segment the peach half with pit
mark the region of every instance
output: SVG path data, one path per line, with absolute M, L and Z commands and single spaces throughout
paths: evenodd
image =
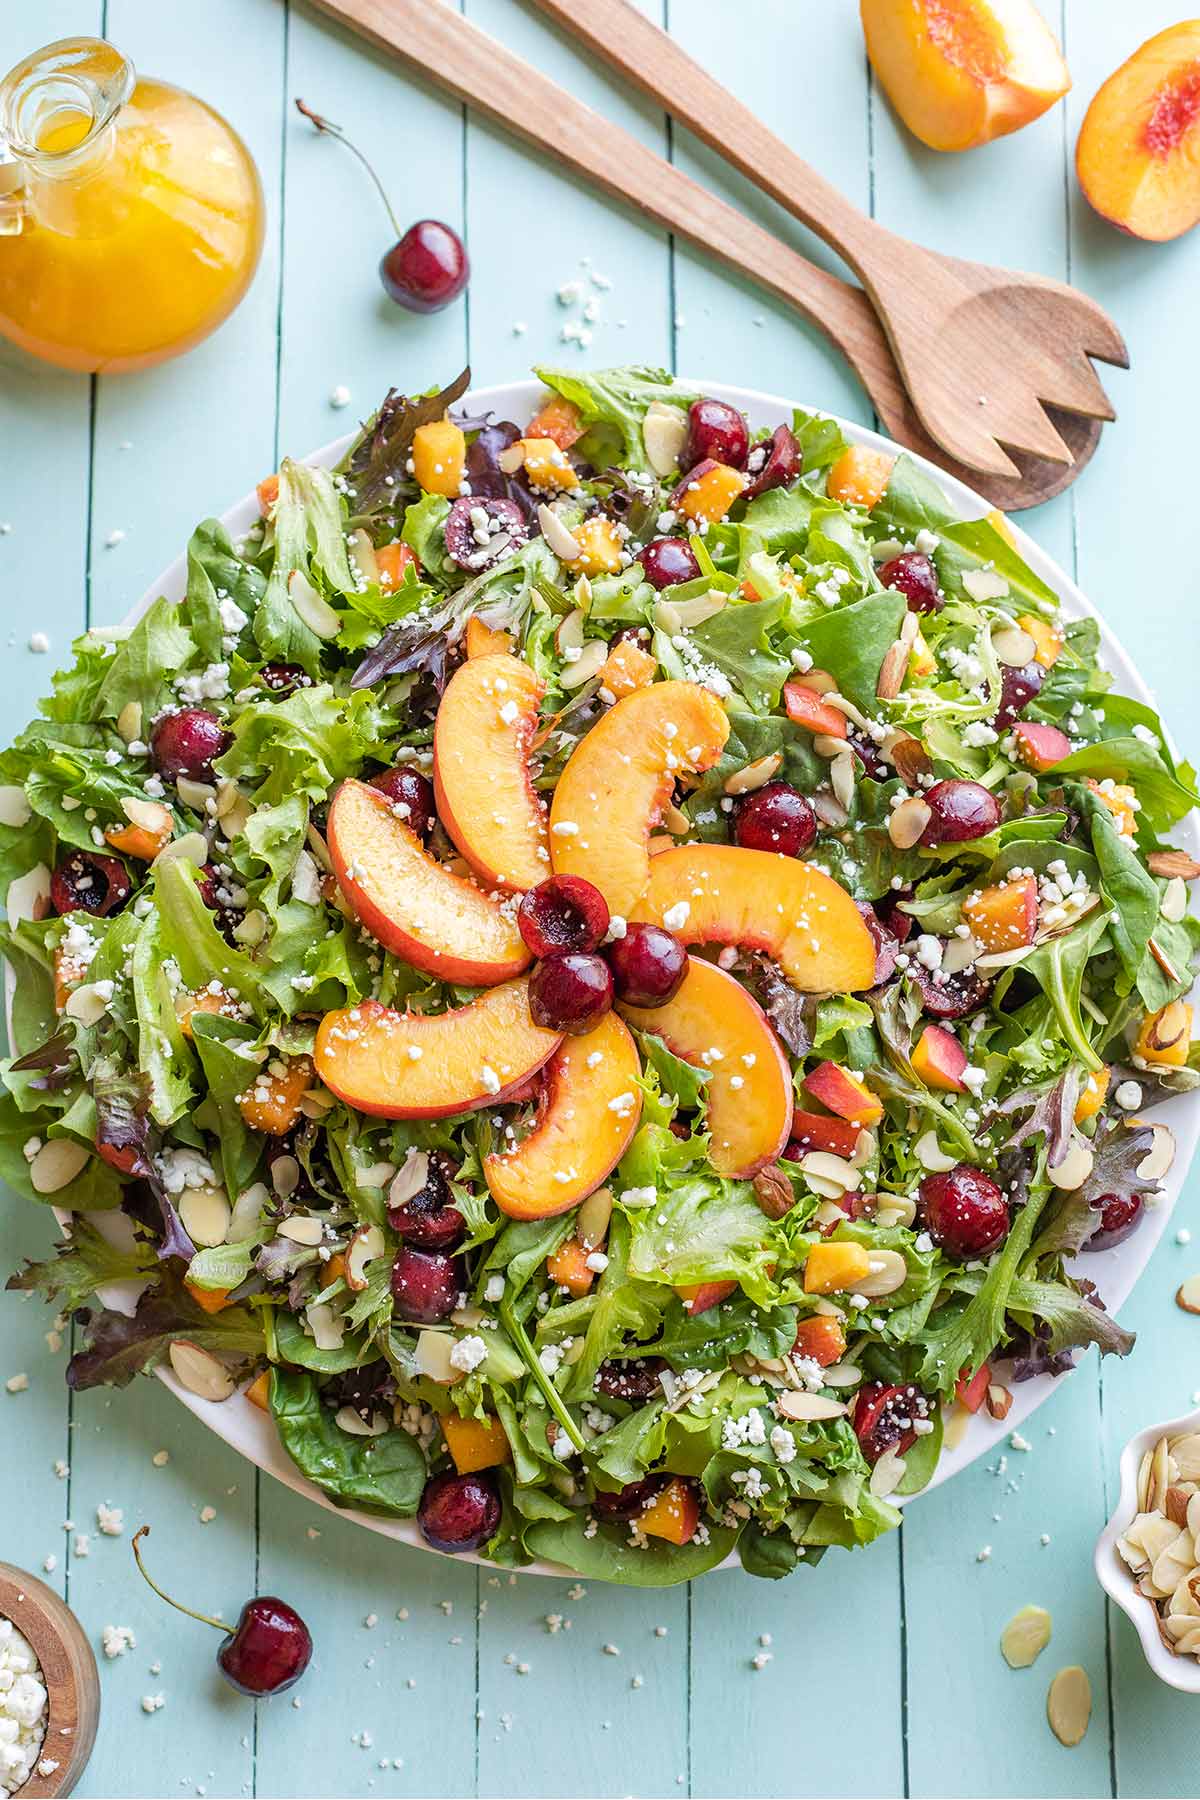
M 827 993 L 867 990 L 875 983 L 875 947 L 859 911 L 846 892 L 821 871 L 797 859 L 735 846 L 688 845 L 664 851 L 651 860 L 648 885 L 632 911 L 635 918 L 664 926 L 687 945 L 708 944 L 735 945 L 760 950 L 777 962 L 792 985 L 804 992 Z
M 581 874 L 602 892 L 612 913 L 627 918 L 650 880 L 649 839 L 680 775 L 702 773 L 718 761 L 729 733 L 729 720 L 715 696 L 695 683 L 668 681 L 641 688 L 618 700 L 585 735 L 569 758 L 555 790 L 550 819 L 550 852 L 555 874 Z
M 493 897 L 436 861 L 381 791 L 358 781 L 344 781 L 329 809 L 327 840 L 339 886 L 354 915 L 384 946 L 415 967 L 444 981 L 470 986 L 493 986 L 516 977 L 529 965 L 530 957 L 516 926 Z
M 577 1205 L 602 1185 L 631 1142 L 641 1115 L 640 1060 L 631 1033 L 616 1015 L 609 1013 L 588 1033 L 563 1038 L 547 1062 L 536 1124 L 511 1151 L 490 1153 L 484 1160 L 484 1177 L 500 1211 L 518 1220 L 553 1217 Z
M 765 1013 L 734 977 L 698 957 L 691 957 L 683 982 L 669 1001 L 656 1008 L 621 1007 L 622 1016 L 639 1030 L 657 1035 L 678 1058 L 709 1072 L 706 1094 L 711 1163 L 718 1173 L 731 1178 L 749 1178 L 779 1157 L 790 1135 L 793 1111 L 790 1067 Z
M 529 1013 L 527 980 L 517 979 L 486 990 L 464 1006 L 439 1014 L 402 1013 L 373 1000 L 326 1014 L 318 1028 L 314 1055 L 317 1071 L 325 1086 L 352 1109 L 378 1117 L 408 1119 L 448 1117 L 506 1101 L 543 1067 L 561 1042 L 560 1034 L 536 1026 Z
M 474 657 L 461 664 L 446 687 L 438 710 L 434 735 L 434 788 L 438 817 L 471 869 L 488 887 L 522 892 L 544 879 L 549 870 L 545 810 L 533 787 L 529 764 L 543 686 L 525 662 L 503 653 Z

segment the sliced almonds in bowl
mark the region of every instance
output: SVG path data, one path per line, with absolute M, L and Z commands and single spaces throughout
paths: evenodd
M 1169 1686 L 1200 1696 L 1200 1411 L 1142 1430 L 1124 1448 L 1120 1463 L 1121 1493 L 1116 1509 L 1095 1547 L 1094 1564 L 1102 1588 L 1131 1619 L 1150 1667 Z

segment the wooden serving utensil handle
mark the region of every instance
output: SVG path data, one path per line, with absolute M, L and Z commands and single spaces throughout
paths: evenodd
M 462 17 L 442 0 L 315 0 L 318 7 L 439 82 L 461 100 L 670 230 L 696 243 L 798 310 L 840 349 L 860 378 L 887 429 L 907 440 L 912 436 L 913 417 L 889 346 L 869 301 L 861 291 L 822 270 L 580 101 Z
M 842 255 L 862 275 L 872 240 L 877 241 L 885 231 L 783 142 L 755 114 L 686 53 L 673 38 L 626 0 L 535 0 L 540 9 L 617 70 L 624 80 L 661 104 L 667 112 Z

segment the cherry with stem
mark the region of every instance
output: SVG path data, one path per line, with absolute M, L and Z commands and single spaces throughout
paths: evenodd
M 254 1697 L 279 1693 L 291 1687 L 303 1675 L 311 1659 L 313 1644 L 307 1626 L 294 1609 L 275 1596 L 256 1596 L 244 1605 L 235 1626 L 182 1605 L 158 1586 L 145 1567 L 139 1544 L 151 1531 L 143 1524 L 133 1536 L 131 1548 L 140 1573 L 152 1590 L 168 1604 L 185 1615 L 220 1631 L 225 1638 L 217 1653 L 217 1663 L 228 1682 L 241 1693 Z

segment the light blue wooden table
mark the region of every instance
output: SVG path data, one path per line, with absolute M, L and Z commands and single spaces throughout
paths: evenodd
M 913 1507 L 896 1538 L 775 1586 L 730 1573 L 661 1596 L 494 1576 L 392 1545 L 312 1508 L 236 1459 L 154 1383 L 69 1402 L 40 1308 L 0 1293 L 0 1377 L 27 1370 L 29 1391 L 0 1397 L 0 1556 L 50 1573 L 98 1642 L 105 1623 L 132 1626 L 137 1648 L 103 1667 L 104 1712 L 86 1795 L 874 1795 L 1195 1795 L 1200 1705 L 1154 1683 L 1124 1616 L 1107 1614 L 1090 1571 L 1091 1544 L 1107 1512 L 1117 1448 L 1137 1425 L 1187 1409 L 1200 1382 L 1200 1325 L 1172 1306 L 1174 1287 L 1200 1260 L 1168 1233 L 1124 1318 L 1143 1333 L 1135 1357 L 1100 1374 L 1090 1360 L 1035 1418 L 1029 1452 L 976 1468 Z M 643 360 L 787 394 L 867 420 L 863 396 L 813 332 L 630 214 L 595 198 L 295 4 L 272 0 L 10 0 L 0 11 L 0 65 L 58 34 L 104 30 L 145 70 L 193 87 L 231 117 L 257 156 L 271 208 L 266 250 L 251 296 L 223 332 L 177 366 L 98 383 L 19 366 L 0 350 L 0 585 L 8 642 L 0 667 L 4 731 L 21 724 L 83 621 L 114 622 L 182 546 L 195 519 L 243 494 L 287 450 L 303 454 L 351 422 L 328 398 L 343 383 L 361 413 L 392 383 L 415 390 L 470 363 L 481 384 L 520 375 L 533 359 Z M 1156 249 L 1124 239 L 1093 217 L 1075 189 L 1070 157 L 1081 111 L 1105 74 L 1181 9 L 1159 0 L 1042 0 L 1063 38 L 1077 87 L 1067 103 L 1018 136 L 962 158 L 936 158 L 907 138 L 868 79 L 852 0 L 668 0 L 671 30 L 807 157 L 888 224 L 947 250 L 1071 277 L 1110 307 L 1129 339 L 1134 371 L 1109 383 L 1121 416 L 1073 494 L 1025 522 L 1095 599 L 1138 658 L 1184 748 L 1200 753 L 1196 605 L 1196 322 L 1200 237 Z M 314 1625 L 317 1664 L 296 1695 L 252 1708 L 218 1680 L 209 1633 L 164 1610 L 134 1576 L 127 1537 L 147 1520 L 157 1575 L 189 1602 L 233 1614 L 254 1590 L 287 1596 Z M 394 310 L 374 279 L 387 225 L 360 169 L 295 116 L 296 94 L 353 130 L 383 171 L 400 216 L 440 215 L 465 229 L 475 268 L 467 302 L 426 320 Z M 463 0 L 471 18 L 776 226 L 770 209 L 647 106 L 584 65 L 517 0 Z M 1096 1712 L 1083 1745 L 1061 1749 L 1043 1719 L 1048 1675 L 1075 1660 L 1090 1671 Z M 996 1647 L 1003 1622 L 1028 1600 L 1053 1611 L 1054 1643 L 1033 1672 L 1010 1673 Z M 589 349 L 561 343 L 557 288 L 593 269 L 609 280 Z M 45 1252 L 50 1221 L 0 1197 L 0 1262 Z M 124 1508 L 124 1537 L 96 1535 L 97 1504 Z M 1194 1178 L 1176 1221 L 1200 1234 L 1200 1181 Z M 29 653 L 32 630 L 50 634 L 53 658 Z

